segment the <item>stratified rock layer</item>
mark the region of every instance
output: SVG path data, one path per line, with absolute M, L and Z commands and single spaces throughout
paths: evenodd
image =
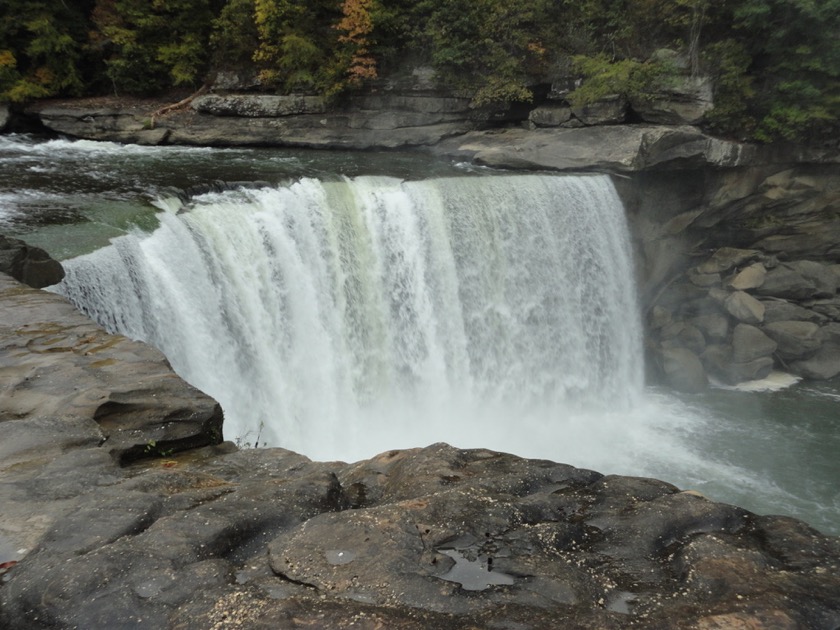
M 753 514 L 652 479 L 610 476 L 544 460 L 530 460 L 486 450 L 462 450 L 443 444 L 386 453 L 359 463 L 317 462 L 283 449 L 239 450 L 230 443 L 218 444 L 221 417 L 216 404 L 174 376 L 159 353 L 139 343 L 104 333 L 57 296 L 27 288 L 0 274 L 0 428 L 3 432 L 0 480 L 0 628 L 330 628 L 723 628 L 836 628 L 840 622 L 840 539 L 824 536 L 796 519 Z

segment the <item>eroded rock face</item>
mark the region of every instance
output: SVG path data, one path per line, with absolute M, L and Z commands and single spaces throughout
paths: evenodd
M 0 422 L 4 435 L 0 450 L 5 466 L 15 461 L 60 454 L 73 447 L 94 445 L 122 461 L 219 442 L 222 438 L 222 412 L 217 403 L 174 376 L 168 363 L 161 353 L 147 345 L 107 333 L 80 313 L 68 302 L 59 296 L 23 286 L 7 275 L 0 273 L 0 364 L 3 380 Z
M 810 379 L 830 379 L 840 373 L 834 337 L 827 332 L 840 321 L 837 266 L 840 231 L 836 218 L 840 203 L 840 178 L 836 169 L 817 165 L 777 169 L 769 165 L 761 168 L 736 169 L 715 174 L 706 173 L 697 195 L 668 196 L 667 176 L 640 178 L 642 188 L 637 219 L 630 224 L 636 231 L 643 265 L 648 267 L 643 291 L 652 301 L 648 324 L 652 354 L 660 357 L 665 349 L 684 348 L 699 356 L 709 378 L 731 384 L 762 377 L 772 368 Z M 668 331 L 689 324 L 700 330 L 703 338 L 670 335 Z M 735 331 L 744 324 L 756 328 L 762 334 L 737 337 Z M 669 217 L 654 205 L 663 198 L 673 214 Z M 690 181 L 676 175 L 674 186 L 690 189 Z M 671 323 L 668 329 L 658 324 L 665 316 Z M 767 336 L 778 346 L 768 352 Z M 667 371 L 659 370 L 663 379 L 670 381 Z M 668 266 L 661 262 L 664 255 L 670 255 Z M 784 240 L 787 250 L 775 246 Z

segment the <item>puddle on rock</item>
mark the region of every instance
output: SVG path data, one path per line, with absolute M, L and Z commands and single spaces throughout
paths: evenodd
M 455 561 L 455 565 L 445 574 L 437 577 L 444 580 L 459 583 L 464 590 L 475 591 L 481 591 L 495 585 L 514 585 L 514 577 L 492 569 L 492 557 L 478 555 L 476 560 L 468 559 L 464 554 L 465 550 L 455 549 L 437 549 L 438 552 L 451 558 Z
M 324 553 L 329 564 L 334 565 L 341 565 L 351 563 L 356 557 L 356 552 L 344 550 L 328 550 Z

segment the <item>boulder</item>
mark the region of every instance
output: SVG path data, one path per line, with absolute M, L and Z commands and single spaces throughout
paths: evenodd
M 826 380 L 831 379 L 840 374 L 840 343 L 824 343 L 814 354 L 806 359 L 790 363 L 789 367 L 792 372 L 805 378 L 816 380 Z
M 734 385 L 747 381 L 762 379 L 769 375 L 773 368 L 774 362 L 772 358 L 767 356 L 744 362 L 737 362 L 733 360 L 733 349 L 730 345 L 719 344 L 708 346 L 701 359 L 709 374 L 727 384 Z
M 735 291 L 727 296 L 723 301 L 723 305 L 727 312 L 739 321 L 748 324 L 754 324 L 761 323 L 764 318 L 765 307 L 761 302 L 749 294 L 742 291 Z
M 697 315 L 689 320 L 693 325 L 701 331 L 706 339 L 713 342 L 718 343 L 727 339 L 729 335 L 729 321 L 723 314 L 714 312 Z
M 762 331 L 769 337 L 778 344 L 777 353 L 780 358 L 786 361 L 801 359 L 813 354 L 822 344 L 819 334 L 820 326 L 812 322 L 800 321 L 777 321 L 762 325 Z
M 721 281 L 721 275 L 718 273 L 701 273 L 696 267 L 691 269 L 687 272 L 687 276 L 690 282 L 696 286 L 706 288 L 719 285 Z
M 706 261 L 697 266 L 697 272 L 703 274 L 723 273 L 740 266 L 759 257 L 760 252 L 756 250 L 732 248 L 733 247 L 723 247 L 719 249 Z
M 689 323 L 683 322 L 676 322 L 660 330 L 660 338 L 664 347 L 679 347 L 686 348 L 697 354 L 701 354 L 704 350 L 706 346 L 706 341 L 702 332 L 696 327 Z
M 736 363 L 747 363 L 764 357 L 768 357 L 776 351 L 777 347 L 777 343 L 758 328 L 745 324 L 739 324 L 733 329 L 732 344 L 732 360 Z
M 11 112 L 9 104 L 0 102 L 0 132 L 4 131 L 9 122 L 11 118 Z
M 754 263 L 737 272 L 728 282 L 728 286 L 735 290 L 744 291 L 760 287 L 763 283 L 766 277 L 767 271 L 763 264 L 759 263 Z
M 764 322 L 767 323 L 778 321 L 807 321 L 816 323 L 820 323 L 826 321 L 826 316 L 787 300 L 770 298 L 765 298 L 760 301 L 765 307 L 765 313 Z
M 840 344 L 840 323 L 831 322 L 822 326 L 819 331 L 818 334 L 819 339 L 824 343 Z
M 781 264 L 768 272 L 762 285 L 755 290 L 756 294 L 795 300 L 802 300 L 814 297 L 818 292 L 816 285 L 813 281 L 805 277 L 788 264 Z
M 809 301 L 809 310 L 822 318 L 831 320 L 836 322 L 840 322 L 840 298 L 834 297 L 836 298 Z
M 626 116 L 628 104 L 627 100 L 622 96 L 618 95 L 614 95 L 586 105 L 578 106 L 574 106 L 570 109 L 574 115 L 579 121 L 588 126 L 618 124 L 624 122 Z
M 803 260 L 788 263 L 789 267 L 806 279 L 812 282 L 815 286 L 816 290 L 813 297 L 818 298 L 822 298 L 833 297 L 837 292 L 840 280 L 830 268 L 829 266 L 818 262 Z
M 645 122 L 669 125 L 680 125 L 684 124 L 695 125 L 700 123 L 713 105 L 712 80 L 708 77 L 683 77 L 667 90 L 648 96 L 644 99 L 631 99 L 630 104 L 633 111 Z
M 697 354 L 687 348 L 677 347 L 666 347 L 660 350 L 660 361 L 665 381 L 672 387 L 677 390 L 691 393 L 705 390 L 708 386 L 708 379 L 704 368 Z
M 554 104 L 549 104 L 536 107 L 529 114 L 529 122 L 535 127 L 558 127 L 571 119 L 572 113 L 571 109 L 566 106 Z
M 51 258 L 47 252 L 42 249 L 30 246 L 21 240 L 7 237 L 0 235 L 0 272 L 5 273 L 25 284 L 35 288 L 42 288 L 56 284 L 64 278 L 64 270 L 60 263 Z

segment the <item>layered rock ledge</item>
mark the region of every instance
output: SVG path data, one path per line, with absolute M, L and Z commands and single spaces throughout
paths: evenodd
M 222 441 L 219 406 L 173 374 L 158 351 L 100 330 L 59 296 L 29 288 L 0 273 L 0 451 L 0 626 L 12 628 L 466 628 L 837 628 L 840 621 L 840 539 L 822 535 L 799 520 L 777 516 L 759 516 L 653 479 L 610 476 L 544 460 L 528 460 L 488 450 L 461 450 L 444 444 L 388 453 L 357 463 L 317 462 L 283 449 L 240 450 Z

